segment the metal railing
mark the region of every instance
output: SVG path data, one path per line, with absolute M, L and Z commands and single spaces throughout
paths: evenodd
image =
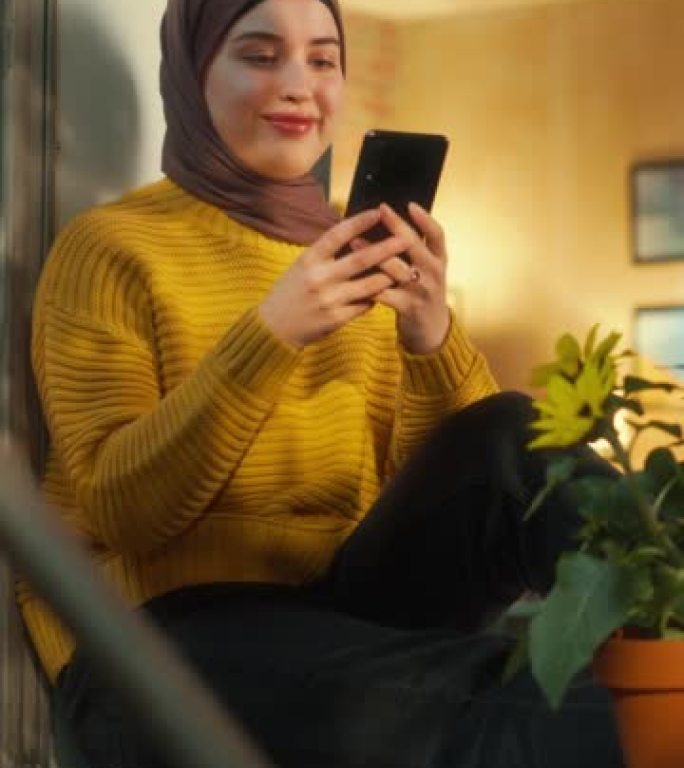
M 72 631 L 80 647 L 97 667 L 99 672 L 120 695 L 132 717 L 147 726 L 146 731 L 169 765 L 178 768 L 273 768 L 272 764 L 230 716 L 218 705 L 191 671 L 181 661 L 160 632 L 138 614 L 128 609 L 102 579 L 91 563 L 87 555 L 63 529 L 56 516 L 44 508 L 28 470 L 13 451 L 0 443 L 0 549 Z

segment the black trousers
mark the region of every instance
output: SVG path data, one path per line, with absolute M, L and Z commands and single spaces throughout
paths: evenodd
M 264 585 L 213 585 L 189 588 L 151 600 L 144 610 L 171 638 L 185 658 L 282 768 L 577 768 L 621 768 L 623 764 L 607 694 L 593 685 L 588 675 L 576 682 L 560 712 L 551 712 L 528 672 L 503 685 L 500 677 L 512 640 L 486 630 L 491 621 L 525 591 L 544 592 L 550 586 L 558 553 L 574 546 L 579 521 L 570 494 L 560 490 L 531 522 L 523 522 L 524 512 L 543 480 L 550 453 L 526 450 L 531 409 L 529 398 L 509 392 L 488 398 L 446 419 L 383 492 L 370 513 L 340 551 L 326 580 L 312 588 L 298 589 Z M 77 653 L 58 681 L 57 696 L 91 768 L 161 768 L 165 767 L 85 657 Z M 588 449 L 579 450 L 581 474 L 614 471 Z

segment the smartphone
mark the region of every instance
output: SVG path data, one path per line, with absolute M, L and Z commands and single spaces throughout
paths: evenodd
M 365 135 L 354 175 L 345 218 L 386 203 L 412 226 L 412 221 L 408 211 L 408 202 L 415 202 L 430 212 L 437 190 L 449 144 L 448 139 L 442 135 L 379 130 L 372 130 Z M 362 236 L 370 242 L 377 242 L 390 236 L 383 224 L 378 224 Z M 352 252 L 348 247 L 339 256 Z

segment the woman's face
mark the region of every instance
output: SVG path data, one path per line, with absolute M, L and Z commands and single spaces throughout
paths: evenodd
M 264 0 L 233 25 L 207 70 L 205 84 L 205 97 L 214 126 L 224 143 L 241 162 L 263 176 L 284 180 L 293 179 L 308 173 L 330 144 L 336 120 L 342 104 L 344 83 L 341 67 L 340 37 L 332 14 L 320 0 Z

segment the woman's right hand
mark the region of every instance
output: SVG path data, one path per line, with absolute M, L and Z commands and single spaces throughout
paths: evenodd
M 342 221 L 333 227 L 303 253 L 287 272 L 278 280 L 259 308 L 261 318 L 277 337 L 297 347 L 302 347 L 324 338 L 357 317 L 368 311 L 374 304 L 373 298 L 393 285 L 395 281 L 383 270 L 361 277 L 366 270 L 397 259 L 409 246 L 403 237 L 391 236 L 377 244 L 367 244 L 359 239 L 381 219 L 379 210 L 371 210 Z M 353 252 L 340 259 L 334 258 L 341 249 L 354 241 L 361 241 Z M 402 261 L 398 267 L 406 269 Z

